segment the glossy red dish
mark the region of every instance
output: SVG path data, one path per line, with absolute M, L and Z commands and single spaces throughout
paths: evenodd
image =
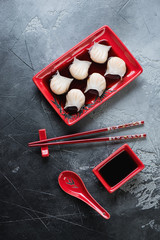
M 108 191 L 108 192 L 112 193 L 120 187 L 144 168 L 145 167 L 144 165 L 134 152 L 129 146 L 128 144 L 125 144 L 117 150 L 107 158 L 95 167 L 92 171 Z M 124 177 L 119 181 L 115 184 L 109 184 L 110 177 L 104 177 L 102 170 L 107 164 L 112 162 L 118 155 L 119 157 L 121 153 L 125 153 L 124 152 L 128 154 L 128 155 L 132 160 L 134 162 L 129 162 L 129 164 L 130 165 L 126 166 L 127 165 L 126 161 L 121 162 L 119 166 L 115 164 L 114 168 L 114 172 L 112 166 L 112 170 L 109 174 L 113 179 L 112 178 L 112 182 L 116 182 L 113 180 L 116 179 L 116 173 L 118 176 L 118 171 L 121 172 L 125 172 L 126 171 L 125 168 L 133 169 L 128 171 L 131 172 Z M 136 166 L 132 168 L 131 165 L 135 164 L 134 165 Z M 126 175 L 123 173 L 122 173 L 122 175 Z
M 122 42 L 111 29 L 107 26 L 103 26 L 90 35 L 68 51 L 60 57 L 54 61 L 42 70 L 33 77 L 34 82 L 44 96 L 66 124 L 69 125 L 73 125 L 88 114 L 99 106 L 123 88 L 132 81 L 139 75 L 142 73 L 143 69 L 137 61 Z M 101 97 L 90 97 L 86 92 L 86 103 L 84 107 L 78 113 L 71 115 L 64 110 L 65 100 L 65 94 L 60 96 L 53 93 L 50 89 L 49 82 L 51 78 L 56 72 L 58 70 L 62 75 L 67 77 L 71 77 L 68 68 L 72 62 L 74 57 L 77 57 L 78 59 L 91 61 L 88 51 L 90 47 L 95 43 L 93 42 L 97 42 L 111 46 L 111 50 L 109 52 L 109 57 L 113 56 L 117 56 L 123 59 L 127 66 L 127 71 L 125 75 L 122 80 L 106 80 L 107 86 L 106 90 Z M 99 64 L 92 62 L 91 66 L 89 70 L 89 75 L 93 73 L 93 72 L 97 72 L 104 75 L 106 68 L 106 64 Z M 81 89 L 84 92 L 87 83 L 87 79 L 82 81 L 74 80 L 71 84 L 70 89 L 75 88 Z

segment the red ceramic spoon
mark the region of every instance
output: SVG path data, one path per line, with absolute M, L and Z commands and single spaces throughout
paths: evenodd
M 90 195 L 85 186 L 83 182 L 79 176 L 75 173 L 71 171 L 63 171 L 59 176 L 58 181 L 61 188 L 67 193 L 77 198 L 78 198 L 86 203 L 101 215 L 103 218 L 108 219 L 110 218 L 110 214 L 96 202 L 94 198 Z

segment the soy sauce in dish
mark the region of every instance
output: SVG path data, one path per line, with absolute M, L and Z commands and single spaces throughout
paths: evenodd
M 99 172 L 105 181 L 112 187 L 119 183 L 122 180 L 126 177 L 138 167 L 134 160 L 133 159 L 128 153 L 127 151 L 123 151 L 113 158 L 102 167 L 99 171 Z

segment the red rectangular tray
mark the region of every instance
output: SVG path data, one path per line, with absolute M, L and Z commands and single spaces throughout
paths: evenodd
M 88 114 L 99 106 L 123 88 L 132 81 L 139 75 L 142 73 L 143 69 L 137 61 L 122 42 L 111 29 L 107 26 L 103 26 L 97 30 L 68 51 L 39 72 L 32 78 L 34 82 L 41 92 L 51 105 L 58 114 L 67 125 L 73 125 Z M 113 48 L 109 51 L 109 56 L 117 56 L 121 58 L 125 61 L 127 67 L 127 71 L 125 75 L 122 80 L 111 80 L 107 82 L 107 88 L 103 95 L 94 99 L 88 99 L 84 107 L 76 114 L 72 115 L 68 114 L 64 109 L 65 101 L 65 95 L 61 96 L 55 95 L 50 89 L 49 82 L 52 76 L 59 70 L 62 75 L 67 77 L 71 77 L 67 67 L 72 63 L 74 57 L 77 57 L 79 59 L 92 61 L 91 60 L 88 53 L 88 49 L 95 43 L 93 42 L 98 42 L 109 45 Z M 104 75 L 106 68 L 106 64 L 98 64 L 93 62 L 89 70 L 89 75 L 94 72 L 98 72 Z M 69 89 L 75 88 L 79 88 L 84 92 L 86 84 L 86 80 L 80 81 L 74 80 Z

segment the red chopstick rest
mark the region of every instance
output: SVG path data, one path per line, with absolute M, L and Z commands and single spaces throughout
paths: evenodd
M 41 147 L 41 153 L 42 157 L 48 157 L 49 155 L 49 151 L 48 146 L 45 146 Z M 47 139 L 46 130 L 47 129 L 40 129 L 39 132 L 39 138 L 40 140 L 44 140 Z

